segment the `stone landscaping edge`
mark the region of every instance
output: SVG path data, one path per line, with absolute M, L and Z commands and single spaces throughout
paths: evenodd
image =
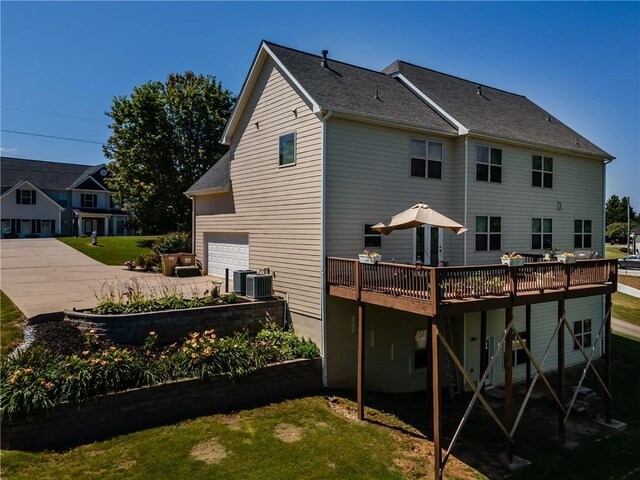
M 220 377 L 211 382 L 196 379 L 176 381 L 160 385 L 140 388 L 93 398 L 76 405 L 61 405 L 46 416 L 30 421 L 3 423 L 0 448 L 31 451 L 67 448 L 143 429 L 170 424 L 183 420 L 241 408 L 258 406 L 285 399 L 317 394 L 322 390 L 322 363 L 320 357 L 312 359 L 300 359 L 269 365 L 241 378 L 232 379 Z
M 142 345 L 151 331 L 156 332 L 158 344 L 168 344 L 181 341 L 191 333 L 213 329 L 218 337 L 229 336 L 244 329 L 255 333 L 261 329 L 265 322 L 273 322 L 282 327 L 284 326 L 284 317 L 286 309 L 285 299 L 277 299 L 262 300 L 185 309 L 131 314 L 107 315 L 92 314 L 90 309 L 80 310 L 68 310 L 64 312 L 65 320 L 73 323 L 84 332 L 94 330 L 99 337 L 107 338 L 115 343 L 134 345 Z

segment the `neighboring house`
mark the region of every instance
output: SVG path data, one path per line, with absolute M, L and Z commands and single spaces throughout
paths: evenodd
M 605 165 L 614 158 L 525 97 L 399 61 L 379 72 L 265 42 L 261 43 L 222 139 L 230 150 L 186 194 L 193 199 L 195 251 L 210 275 L 222 275 L 225 269 L 269 268 L 276 273 L 275 290 L 287 294 L 291 319 L 298 335 L 312 338 L 323 350 L 326 383 L 333 387 L 353 386 L 356 376 L 357 302 L 326 294 L 326 257 L 354 258 L 364 249 L 380 252 L 386 262 L 461 265 L 497 264 L 503 251 L 540 252 L 546 248 L 603 250 L 603 220 Z M 374 305 L 367 308 L 366 342 L 367 388 L 390 391 L 411 391 L 425 389 L 425 316 Z M 384 237 L 370 229 L 372 225 L 423 201 L 470 229 L 459 237 L 436 228 L 400 231 Z M 480 311 L 451 315 L 455 349 L 475 380 L 480 369 Z M 602 296 L 566 300 L 567 315 L 586 347 L 594 343 L 604 315 Z M 556 303 L 532 304 L 532 331 L 527 333 L 534 355 L 541 356 L 558 320 Z M 490 355 L 504 331 L 505 309 L 487 311 L 486 347 Z M 565 339 L 566 365 L 583 361 L 568 335 Z M 497 362 L 489 382 L 495 385 L 503 383 L 503 362 Z M 515 354 L 514 380 L 522 380 L 525 374 L 520 354 Z M 514 308 L 517 329 L 524 330 L 525 307 Z M 555 365 L 556 350 L 552 349 L 546 365 Z
M 95 230 L 100 236 L 109 235 L 125 235 L 127 213 L 114 207 L 111 192 L 104 182 L 109 173 L 104 164 L 95 166 L 21 159 L 9 157 L 0 157 L 1 208 L 1 231 L 3 236 L 16 236 L 22 238 L 29 236 L 49 237 L 55 235 L 69 236 L 74 235 L 89 235 Z

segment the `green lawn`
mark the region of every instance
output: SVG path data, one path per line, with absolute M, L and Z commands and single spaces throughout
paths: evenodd
M 621 258 L 627 255 L 629 255 L 628 254 L 621 251 L 620 248 L 625 246 L 614 246 L 608 245 L 606 246 L 606 250 L 605 257 L 607 258 L 614 259 Z
M 98 237 L 98 246 L 92 246 L 90 237 L 62 237 L 57 239 L 64 243 L 100 262 L 109 265 L 121 265 L 128 260 L 134 260 L 137 256 L 146 254 L 151 251 L 152 242 L 158 237 L 155 236 L 115 236 L 111 237 Z
M 22 330 L 18 325 L 25 320 L 22 312 L 18 309 L 4 292 L 0 291 L 0 319 L 1 323 L 0 340 L 0 356 L 6 356 L 19 344 L 22 339 Z
M 640 326 L 640 298 L 635 297 L 618 292 L 613 294 L 612 298 L 613 306 L 612 316 L 618 319 L 623 320 Z

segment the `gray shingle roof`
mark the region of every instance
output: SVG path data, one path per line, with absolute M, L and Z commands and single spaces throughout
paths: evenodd
M 228 151 L 199 179 L 184 193 L 190 195 L 198 192 L 225 188 L 230 183 L 230 155 Z
M 392 122 L 421 127 L 449 133 L 458 133 L 455 129 L 430 107 L 423 102 L 398 81 L 383 73 L 340 62 L 331 58 L 328 59 L 328 70 L 321 66 L 322 57 L 270 43 L 265 42 L 290 73 L 322 109 Z
M 10 157 L 0 157 L 0 183 L 3 188 L 9 188 L 25 180 L 28 180 L 41 189 L 65 190 L 69 187 L 82 176 L 86 176 L 88 172 L 96 168 L 96 166 L 83 165 L 75 164 L 21 159 Z
M 471 133 L 475 132 L 532 143 L 612 158 L 609 154 L 552 116 L 548 120 L 548 113 L 525 97 L 483 85 L 481 89 L 483 95 L 478 95 L 477 83 L 397 60 L 383 71 L 388 74 L 400 73 L 454 118 L 469 129 Z

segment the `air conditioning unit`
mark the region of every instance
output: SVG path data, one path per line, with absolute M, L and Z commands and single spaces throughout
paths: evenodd
M 249 274 L 246 278 L 246 293 L 247 297 L 255 299 L 267 298 L 273 296 L 273 275 L 267 274 Z
M 247 290 L 246 289 L 246 277 L 251 274 L 255 274 L 258 273 L 254 270 L 239 270 L 233 272 L 233 291 L 240 295 L 246 295 Z

